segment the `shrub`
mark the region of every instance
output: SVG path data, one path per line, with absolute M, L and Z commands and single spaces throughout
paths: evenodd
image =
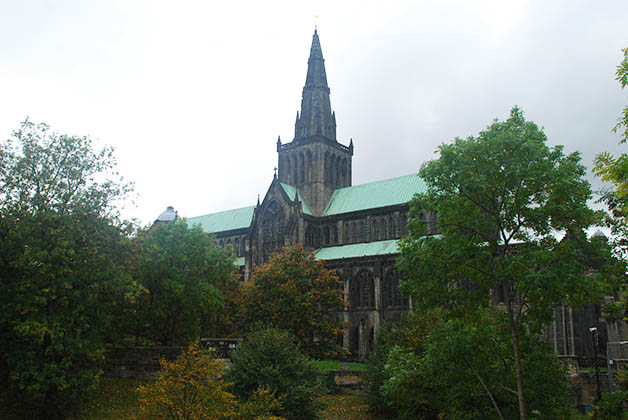
M 286 331 L 271 327 L 265 327 L 257 326 L 248 336 L 240 348 L 232 354 L 232 360 L 227 376 L 229 380 L 233 382 L 232 388 L 236 396 L 246 399 L 255 390 L 261 388 L 274 392 L 281 402 L 281 406 L 271 410 L 275 414 L 290 419 L 317 419 L 319 408 L 314 399 L 320 391 L 320 386 L 318 382 L 318 372 L 313 362 L 301 353 L 295 338 Z
M 628 392 L 624 391 L 616 391 L 611 393 L 605 393 L 595 406 L 593 416 L 593 420 L 623 420 L 628 419 Z
M 209 351 L 201 349 L 196 343 L 187 348 L 173 363 L 162 360 L 163 374 L 155 383 L 138 386 L 140 413 L 136 420 L 176 420 L 180 419 L 201 420 L 281 420 L 281 418 L 269 414 L 279 406 L 279 402 L 269 391 L 259 387 L 251 392 L 247 401 L 240 404 L 232 393 L 227 391 L 230 384 L 219 378 L 223 372 L 224 362 L 215 359 Z

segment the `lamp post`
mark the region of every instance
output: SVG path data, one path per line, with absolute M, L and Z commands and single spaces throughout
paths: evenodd
M 597 348 L 599 340 L 597 328 L 592 326 L 589 330 L 592 334 L 592 339 L 594 356 L 595 366 L 596 379 L 597 393 L 597 401 L 601 400 L 601 395 L 599 375 L 599 367 L 597 357 Z
M 614 391 L 614 380 L 613 376 L 612 367 L 613 361 L 610 356 L 610 345 L 613 344 L 623 345 L 628 344 L 628 341 L 617 341 L 615 342 L 607 342 L 606 347 L 606 352 L 607 366 L 609 385 L 609 391 L 612 392 Z

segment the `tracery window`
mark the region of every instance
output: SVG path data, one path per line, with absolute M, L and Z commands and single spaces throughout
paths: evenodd
M 408 297 L 402 295 L 399 289 L 399 285 L 400 275 L 397 269 L 392 269 L 386 276 L 384 281 L 383 288 L 383 301 L 384 307 L 408 307 L 409 303 Z
M 270 255 L 273 253 L 279 252 L 284 245 L 285 221 L 285 214 L 283 209 L 277 202 L 273 202 L 265 209 L 262 219 L 262 245 L 263 261 L 267 262 Z
M 355 308 L 371 308 L 375 306 L 375 283 L 373 279 L 373 276 L 368 270 L 363 270 L 355 277 L 352 303 Z

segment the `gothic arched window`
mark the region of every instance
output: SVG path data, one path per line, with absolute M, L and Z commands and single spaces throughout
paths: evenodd
M 383 240 L 389 239 L 387 237 L 387 226 L 386 221 L 385 219 L 381 219 L 380 222 L 380 238 Z
M 234 241 L 234 252 L 237 257 L 240 257 L 240 243 L 238 238 L 237 237 Z
M 404 214 L 401 219 L 400 234 L 400 236 L 407 234 L 407 216 Z
M 306 156 L 307 160 L 306 179 L 310 183 L 313 179 L 313 160 L 311 151 L 308 150 Z
M 391 217 L 389 220 L 389 234 L 391 239 L 395 239 L 397 237 L 396 232 L 396 228 L 395 224 L 394 217 Z
M 378 224 L 376 220 L 373 220 L 372 222 L 371 237 L 371 241 L 377 241 L 378 239 Z
M 296 186 L 298 182 L 298 160 L 296 156 L 292 156 L 292 167 L 291 184 Z
M 343 243 L 346 244 L 350 243 L 350 225 L 347 223 L 345 223 L 344 226 L 344 234 Z
M 366 227 L 363 221 L 360 221 L 360 241 L 365 241 L 366 239 Z
M 409 303 L 408 297 L 402 295 L 399 289 L 399 285 L 400 275 L 396 269 L 391 269 L 388 273 L 385 278 L 383 286 L 383 299 L 384 307 L 408 307 Z
M 262 246 L 263 260 L 264 262 L 268 261 L 270 254 L 279 252 L 284 245 L 285 221 L 285 214 L 283 208 L 278 203 L 273 201 L 264 211 L 262 218 Z
M 355 281 L 354 294 L 352 302 L 356 308 L 370 308 L 375 306 L 375 293 L 374 280 L 372 275 L 369 271 L 365 270 L 357 274 Z
M 333 225 L 332 229 L 333 233 L 333 243 L 336 244 L 338 243 L 338 229 L 337 225 Z
M 299 181 L 300 185 L 303 185 L 305 182 L 305 164 L 304 157 L 303 153 L 300 153 L 299 158 L 299 164 L 300 176 Z
M 354 222 L 354 223 L 350 224 L 352 225 L 353 237 L 353 242 L 358 242 L 358 224 Z
M 330 160 L 329 156 L 329 152 L 326 152 L 324 156 L 324 183 L 326 184 L 330 182 L 330 174 L 329 167 L 330 169 L 330 164 L 329 160 Z

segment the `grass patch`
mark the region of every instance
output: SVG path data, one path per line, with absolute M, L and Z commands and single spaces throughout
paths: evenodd
M 357 371 L 366 371 L 368 366 L 364 363 L 354 362 L 350 362 L 335 360 L 316 360 L 315 363 L 317 367 L 320 371 L 331 371 L 340 370 L 340 366 L 348 366 L 350 370 Z
M 128 419 L 136 415 L 139 407 L 136 394 L 134 391 L 137 386 L 143 383 L 135 380 L 115 378 L 101 378 L 99 386 L 93 391 L 86 395 L 86 399 L 67 420 L 113 420 Z M 360 395 L 324 395 L 318 398 L 323 408 L 321 415 L 321 420 L 379 420 L 368 412 L 368 407 L 365 397 Z
M 379 420 L 369 413 L 367 401 L 363 395 L 341 395 L 326 395 L 319 398 L 319 401 L 324 407 L 321 417 L 324 420 Z
M 120 378 L 101 378 L 98 387 L 86 395 L 85 401 L 77 407 L 72 415 L 66 420 L 114 420 L 127 419 L 137 414 L 139 405 L 135 388 L 139 385 L 145 383 L 140 381 Z

